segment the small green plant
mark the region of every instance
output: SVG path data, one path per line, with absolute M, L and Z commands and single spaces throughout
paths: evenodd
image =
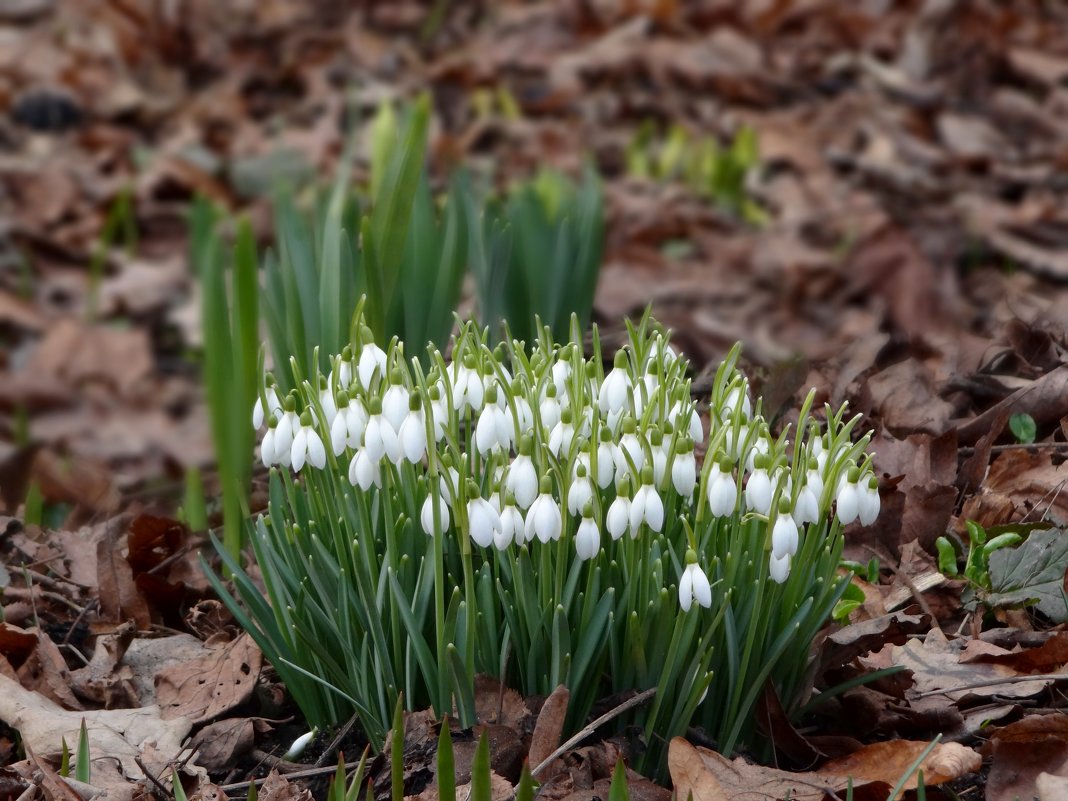
M 967 546 L 956 538 L 940 537 L 936 542 L 939 570 L 949 576 L 963 578 L 967 583 L 961 598 L 969 609 L 977 609 L 981 606 L 989 609 L 1035 607 L 1055 623 L 1068 622 L 1068 594 L 1064 589 L 1063 578 L 1068 565 L 1068 537 L 1045 522 L 1017 523 L 986 529 L 970 520 L 966 525 L 969 537 Z M 959 558 L 964 555 L 964 568 L 959 567 Z
M 1030 444 L 1034 443 L 1037 432 L 1037 427 L 1035 421 L 1032 416 L 1026 413 L 1018 413 L 1012 415 L 1009 420 L 1009 427 L 1019 443 L 1024 444 Z
M 759 152 L 755 131 L 748 126 L 740 128 L 732 141 L 725 148 L 713 137 L 696 137 L 680 125 L 673 126 L 663 138 L 658 138 L 655 125 L 650 122 L 642 126 L 627 147 L 626 158 L 628 173 L 635 177 L 663 181 L 681 181 L 697 193 L 748 222 L 759 226 L 767 222 L 766 212 L 749 196 L 746 185 L 748 177 L 759 165 Z
M 128 186 L 119 192 L 107 214 L 97 241 L 90 256 L 89 273 L 89 285 L 87 299 L 87 318 L 92 323 L 96 318 L 100 287 L 102 283 L 109 252 L 116 242 L 121 242 L 128 254 L 133 255 L 137 250 L 138 232 L 132 191 Z
M 554 338 L 561 341 L 569 337 L 571 317 L 577 315 L 582 331 L 588 328 L 602 256 L 604 233 L 603 197 L 600 183 L 592 167 L 587 169 L 579 186 L 558 172 L 543 169 L 534 180 L 518 185 L 503 200 L 489 203 L 483 216 L 481 236 L 473 235 L 472 263 L 478 289 L 480 319 L 489 328 L 493 342 L 500 341 L 506 326 L 512 337 L 532 345 L 538 337 L 541 323 L 548 326 Z
M 545 327 L 532 349 L 514 339 L 492 348 L 485 331 L 465 323 L 453 343 L 451 363 L 432 347 L 424 361 L 409 357 L 398 341 L 384 351 L 358 317 L 353 340 L 328 362 L 331 376 L 301 373 L 293 360 L 288 394 L 276 390 L 276 411 L 266 415 L 261 457 L 271 470 L 268 511 L 256 520 L 251 541 L 263 591 L 225 548 L 219 554 L 234 578 L 234 597 L 213 573 L 212 583 L 276 668 L 312 726 L 333 725 L 356 712 L 372 744 L 382 744 L 401 692 L 411 708 L 432 707 L 439 716 L 455 711 L 464 727 L 474 724 L 474 677 L 494 675 L 526 694 L 547 694 L 561 682 L 571 689 L 570 730 L 580 728 L 596 698 L 631 690 L 657 689 L 654 699 L 619 722 L 642 727 L 649 747 L 640 762 L 658 770 L 664 743 L 693 723 L 703 725 L 728 753 L 755 736 L 752 709 L 769 678 L 790 710 L 800 703 L 811 642 L 849 583 L 837 574 L 844 523 L 874 521 L 879 502 L 865 436 L 854 442 L 844 409 L 826 411 L 824 431 L 811 414 L 812 395 L 800 411 L 799 436 L 773 435 L 736 367 L 737 348 L 714 375 L 708 435 L 690 395 L 688 366 L 648 318 L 629 328 L 629 342 L 606 371 L 595 329 L 591 357 L 584 357 L 577 321 L 567 342 L 558 345 Z M 708 454 L 698 471 L 694 447 L 700 441 Z

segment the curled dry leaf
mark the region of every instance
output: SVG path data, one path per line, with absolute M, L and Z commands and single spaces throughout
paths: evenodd
M 930 744 L 922 741 L 892 740 L 866 746 L 848 756 L 830 761 L 823 766 L 822 770 L 869 781 L 881 781 L 895 786 Z M 976 771 L 981 767 L 982 759 L 976 751 L 958 743 L 938 743 L 921 763 L 919 769 L 927 786 L 938 785 Z M 913 772 L 903 785 L 903 790 L 917 788 L 917 773 Z
M 539 714 L 531 739 L 528 758 L 531 770 L 535 769 L 559 746 L 566 716 L 569 698 L 569 690 L 563 685 L 558 685 L 545 701 Z

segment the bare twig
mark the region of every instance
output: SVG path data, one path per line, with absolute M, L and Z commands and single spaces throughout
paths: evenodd
M 1025 444 L 1019 443 L 1012 443 L 996 445 L 990 446 L 990 453 L 998 453 L 1021 449 L 1026 450 L 1037 449 L 1068 450 L 1068 441 L 1052 441 L 1050 442 L 1038 442 Z M 959 453 L 963 456 L 969 456 L 975 453 L 977 447 L 971 446 L 959 447 Z
M 295 779 L 310 778 L 335 773 L 337 769 L 336 766 L 331 767 L 327 766 L 298 771 L 286 774 L 286 779 Z M 254 784 L 258 786 L 266 780 L 266 777 L 248 781 L 224 785 L 220 786 L 220 790 L 228 793 L 234 791 L 247 790 L 250 786 Z M 352 764 L 346 770 L 355 770 L 357 764 Z
M 320 755 L 314 764 L 316 768 L 324 766 L 325 762 L 338 748 L 340 744 L 352 729 L 358 718 L 358 713 L 354 713 L 323 752 Z
M 540 772 L 566 751 L 572 748 L 592 733 L 600 726 L 632 708 L 641 704 L 653 697 L 656 692 L 656 688 L 650 688 L 628 699 L 616 707 L 610 710 L 586 726 L 575 735 L 562 744 L 536 767 L 531 774 L 535 779 Z

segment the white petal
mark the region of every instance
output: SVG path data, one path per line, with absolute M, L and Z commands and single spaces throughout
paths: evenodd
M 326 453 L 324 445 L 320 436 L 314 429 L 309 429 L 307 436 L 307 444 L 308 462 L 314 467 L 321 470 L 325 468 L 326 464 Z
M 842 524 L 846 525 L 854 521 L 859 516 L 859 503 L 858 490 L 855 484 L 847 482 L 842 488 L 837 497 L 837 515 Z
M 786 555 L 792 555 L 796 553 L 798 546 L 798 528 L 790 515 L 780 514 L 776 520 L 772 532 L 772 555 L 779 560 Z
M 683 571 L 679 583 L 679 600 L 681 608 L 684 612 L 688 612 L 691 607 L 693 600 L 693 586 L 692 565 L 687 565 Z
M 663 526 L 664 518 L 664 509 L 663 504 L 658 494 L 653 487 L 650 486 L 646 499 L 645 519 L 651 530 L 655 532 L 660 532 Z
M 346 447 L 348 438 L 348 408 L 346 407 L 335 417 L 330 429 L 331 445 L 334 455 L 339 456 L 343 453 Z
M 702 606 L 706 608 L 711 608 L 712 599 L 710 583 L 708 577 L 702 569 L 694 564 L 694 570 L 692 574 L 692 589 L 695 600 Z
M 613 540 L 619 540 L 626 531 L 629 525 L 630 503 L 629 499 L 623 496 L 618 496 L 611 505 L 606 516 L 606 527 Z
M 304 465 L 307 455 L 307 435 L 308 429 L 302 426 L 297 431 L 292 441 L 290 459 L 294 471 L 299 472 Z
M 260 447 L 261 459 L 265 467 L 270 467 L 277 462 L 277 458 L 275 452 L 275 429 L 269 429 L 264 436 Z
M 434 532 L 433 507 L 433 496 L 429 493 L 421 509 L 420 518 L 421 526 L 426 534 L 432 536 Z M 443 498 L 439 497 L 439 504 L 440 523 L 442 531 L 447 530 L 450 524 L 450 514 L 448 505 Z
M 779 584 L 784 583 L 789 576 L 791 556 L 786 555 L 779 559 L 772 555 L 769 562 L 769 573 L 772 580 Z

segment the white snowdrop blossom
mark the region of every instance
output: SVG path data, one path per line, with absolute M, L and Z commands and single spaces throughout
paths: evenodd
M 777 516 L 772 531 L 772 555 L 779 560 L 785 555 L 793 556 L 797 552 L 799 541 L 799 534 L 798 527 L 789 512 L 788 506 L 784 503 Z
M 502 531 L 502 523 L 500 514 L 486 499 L 477 496 L 468 500 L 467 509 L 469 531 L 472 541 L 484 549 L 494 543 L 494 536 Z
M 261 461 L 265 467 L 269 468 L 278 462 L 275 450 L 275 426 L 270 426 L 265 434 L 260 446 Z
M 878 480 L 873 476 L 862 486 L 858 485 L 858 519 L 862 526 L 871 526 L 877 518 L 880 511 L 881 503 L 878 487 Z
M 429 536 L 433 536 L 435 532 L 434 525 L 434 513 L 433 494 L 428 493 L 420 512 L 420 521 L 423 531 Z M 441 495 L 438 495 L 438 502 L 441 530 L 445 531 L 449 528 L 450 522 L 450 513 L 449 506 Z
M 696 461 L 694 454 L 694 446 L 692 441 L 688 440 L 680 444 L 681 450 L 675 456 L 672 466 L 672 483 L 675 489 L 683 498 L 688 499 L 692 497 L 695 489 L 697 480 Z
M 496 402 L 496 388 L 492 386 L 485 398 L 486 402 L 478 417 L 475 440 L 477 448 L 480 454 L 485 455 L 492 452 L 510 449 L 513 430 L 512 423 L 509 417 Z
M 652 473 L 651 468 L 647 467 L 643 470 L 642 479 L 642 484 L 635 494 L 631 504 L 630 517 L 630 529 L 632 537 L 636 537 L 639 529 L 643 522 L 654 532 L 660 532 L 664 522 L 664 507 L 661 499 L 652 483 Z
M 602 428 L 600 441 L 597 447 L 596 458 L 597 467 L 596 472 L 596 481 L 599 488 L 604 490 L 611 486 L 614 480 L 616 471 L 615 458 L 615 451 L 612 444 L 608 428 Z
M 454 410 L 461 413 L 466 409 L 470 409 L 475 413 L 481 411 L 484 402 L 485 388 L 480 374 L 473 357 L 469 362 L 458 366 L 454 363 L 454 373 L 452 383 L 452 398 Z
M 539 413 L 541 420 L 541 425 L 547 430 L 552 431 L 560 420 L 561 412 L 561 405 L 556 396 L 556 389 L 555 385 L 549 384 L 546 397 L 542 400 L 539 406 Z
M 785 582 L 789 575 L 790 570 L 791 554 L 785 554 L 779 559 L 773 553 L 769 560 L 769 576 L 776 583 L 781 584 Z
M 362 348 L 357 368 L 357 374 L 361 383 L 364 388 L 370 388 L 372 380 L 376 374 L 381 379 L 385 377 L 387 366 L 387 355 L 374 341 L 369 341 Z M 365 336 L 370 340 L 370 333 L 368 329 Z
M 263 404 L 263 397 L 257 397 L 253 405 L 252 420 L 253 428 L 258 431 L 263 425 L 266 418 L 272 415 L 277 416 L 282 414 L 283 408 L 273 384 L 267 386 L 264 394 L 267 401 L 267 405 L 266 410 Z
M 568 490 L 567 502 L 568 510 L 571 515 L 579 515 L 583 509 L 593 498 L 593 485 L 587 475 L 585 466 L 580 464 L 577 469 L 577 473 Z
M 310 413 L 305 412 L 299 421 L 293 440 L 291 448 L 291 462 L 293 470 L 299 473 L 306 462 L 320 470 L 326 467 L 326 453 L 324 445 L 320 436 L 312 424 Z
M 348 472 L 349 482 L 354 486 L 359 486 L 362 491 L 368 491 L 372 485 L 381 487 L 381 473 L 379 460 L 371 458 L 365 449 L 358 449 L 350 461 Z
M 531 506 L 526 515 L 525 528 L 527 541 L 536 538 L 543 543 L 559 539 L 562 529 L 562 516 L 560 508 L 551 493 L 551 486 L 546 479 L 543 479 L 540 493 Z
M 390 385 L 382 398 L 382 414 L 395 432 L 399 432 L 401 426 L 409 410 L 409 391 L 401 382 L 399 371 L 394 371 Z
M 766 468 L 758 465 L 752 472 L 747 481 L 745 489 L 745 500 L 748 508 L 761 514 L 767 515 L 771 507 L 773 492 L 772 484 Z
M 564 409 L 561 414 L 561 418 L 551 431 L 548 446 L 551 453 L 556 457 L 566 456 L 570 449 L 575 432 L 571 419 L 571 409 Z
M 631 502 L 629 497 L 621 491 L 613 501 L 606 515 L 606 528 L 613 540 L 619 540 L 625 532 L 629 529 Z
M 598 394 L 598 405 L 602 414 L 618 413 L 624 410 L 631 396 L 632 386 L 627 356 L 625 352 L 621 350 L 616 355 L 613 368 L 605 378 Z
M 422 411 L 419 407 L 419 395 L 412 395 L 409 402 L 410 408 L 405 417 L 398 433 L 398 439 L 405 459 L 413 464 L 421 462 L 427 452 L 427 440 L 425 419 Z
M 697 554 L 692 550 L 688 550 L 686 556 L 687 563 L 680 577 L 679 586 L 679 602 L 683 612 L 688 612 L 695 600 L 703 608 L 710 608 L 712 603 L 711 588 L 709 580 L 707 576 L 697 563 Z
M 498 550 L 506 550 L 513 541 L 519 546 L 523 545 L 525 541 L 525 522 L 522 514 L 514 504 L 506 502 L 500 515 L 501 525 L 500 530 L 494 534 L 494 544 Z
M 505 480 L 506 489 L 513 493 L 518 507 L 522 509 L 528 509 L 538 494 L 538 479 L 537 472 L 529 453 L 529 441 L 526 446 L 527 453 L 524 453 L 522 443 L 520 453 L 513 461 Z
M 582 561 L 594 558 L 600 550 L 600 532 L 588 504 L 575 535 L 575 545 L 578 558 Z
M 709 471 L 707 487 L 707 497 L 711 514 L 716 517 L 726 517 L 734 514 L 737 503 L 737 486 L 733 474 L 729 469 L 723 470 L 720 462 L 714 461 Z
M 374 399 L 364 434 L 363 449 L 373 461 L 378 462 L 385 456 L 394 463 L 399 463 L 403 455 L 396 432 L 389 422 L 382 415 L 376 399 Z
M 842 525 L 848 525 L 858 518 L 860 511 L 860 491 L 855 480 L 847 479 L 839 485 L 836 495 L 836 513 Z

